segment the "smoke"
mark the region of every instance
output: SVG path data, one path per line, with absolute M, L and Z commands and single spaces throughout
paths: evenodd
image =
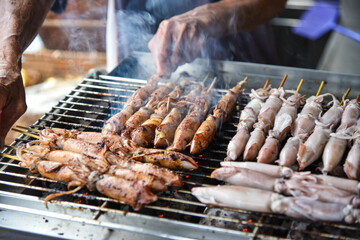
M 155 22 L 154 17 L 147 12 L 143 11 L 124 10 L 120 10 L 116 13 L 116 17 L 118 25 L 119 47 L 119 55 L 120 61 L 125 58 L 133 51 L 148 51 L 147 46 L 148 43 L 153 36 L 152 30 L 154 26 Z

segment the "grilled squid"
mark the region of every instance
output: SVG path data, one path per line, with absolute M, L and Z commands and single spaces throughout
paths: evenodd
M 125 123 L 130 117 L 135 112 L 144 105 L 146 100 L 150 95 L 157 87 L 159 79 L 159 76 L 154 76 L 147 80 L 147 85 L 139 89 L 128 99 L 122 111 L 114 115 L 109 119 L 105 123 L 102 130 L 102 134 L 115 134 L 119 133 L 125 124 Z
M 190 154 L 198 154 L 207 148 L 212 141 L 214 137 L 216 132 L 220 127 L 225 122 L 229 119 L 234 108 L 236 104 L 243 92 L 241 89 L 246 82 L 245 80 L 240 82 L 234 87 L 227 92 L 219 101 L 215 107 L 212 114 L 208 115 L 206 119 L 200 126 L 196 132 L 192 140 L 190 148 Z
M 131 134 L 131 139 L 138 145 L 144 147 L 152 145 L 154 141 L 155 135 L 155 130 L 166 116 L 180 97 L 184 91 L 184 90 L 187 85 L 187 81 L 182 81 L 179 85 L 175 87 L 173 91 L 161 101 L 159 103 L 153 114 L 144 122 L 134 130 Z M 200 85 L 196 85 L 200 87 Z
M 124 137 L 130 138 L 130 135 L 132 131 L 140 125 L 147 119 L 148 119 L 153 112 L 155 107 L 165 96 L 169 94 L 171 90 L 175 87 L 176 82 L 170 82 L 156 90 L 150 95 L 149 100 L 144 107 L 142 107 L 129 118 L 126 122 L 124 126 L 121 131 L 121 135 Z
M 186 115 L 189 107 L 198 95 L 201 93 L 202 88 L 199 84 L 198 86 L 182 99 L 178 102 L 170 112 L 162 121 L 156 128 L 155 133 L 154 146 L 158 148 L 159 147 L 166 147 L 170 146 L 173 141 L 175 134 L 176 129 L 178 125 L 179 125 Z
M 177 128 L 175 132 L 173 143 L 168 149 L 174 151 L 180 152 L 186 149 L 186 148 L 193 138 L 196 131 L 199 127 L 201 123 L 204 119 L 209 109 L 211 102 L 210 93 L 207 92 L 207 88 L 202 91 L 202 94 L 195 99 L 194 105 L 191 106 L 189 110 L 190 113 L 185 117 Z
M 138 146 L 131 140 L 115 135 L 107 135 L 95 132 L 78 132 L 72 131 L 72 138 L 64 138 L 56 134 L 56 130 L 46 130 L 41 133 L 41 137 L 44 142 L 55 144 L 55 146 L 59 147 L 65 150 L 84 154 L 94 158 L 101 158 L 104 156 L 108 156 L 107 162 L 111 162 L 117 158 L 113 157 L 114 153 L 120 158 L 125 159 L 130 158 L 139 161 L 151 163 L 172 169 L 197 169 L 197 164 L 192 158 L 181 153 L 164 150 L 143 148 Z

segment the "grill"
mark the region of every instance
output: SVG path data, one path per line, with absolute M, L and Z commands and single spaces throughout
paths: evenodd
M 258 213 L 226 208 L 211 208 L 197 201 L 191 194 L 191 188 L 195 186 L 217 185 L 222 183 L 209 177 L 210 173 L 217 168 L 226 155 L 226 146 L 236 130 L 234 123 L 238 122 L 239 112 L 248 101 L 248 93 L 245 93 L 230 122 L 225 124 L 207 151 L 198 156 L 193 156 L 199 165 L 199 169 L 192 171 L 177 171 L 184 183 L 184 187 L 171 189 L 158 195 L 159 200 L 135 212 L 128 206 L 95 192 L 90 192 L 85 188 L 78 192 L 52 200 L 47 210 L 44 205 L 44 198 L 51 193 L 66 191 L 66 185 L 31 173 L 27 169 L 18 166 L 18 161 L 12 158 L 16 155 L 14 147 L 35 139 L 30 136 L 22 135 L 2 151 L 9 157 L 0 157 L 0 227 L 60 238 L 83 239 L 116 239 L 120 238 L 131 239 L 156 239 L 160 238 L 183 239 L 227 239 L 231 238 L 246 239 L 263 239 L 271 238 L 280 239 L 293 238 L 316 239 L 355 239 L 360 230 L 360 226 L 340 223 L 330 223 L 293 219 L 282 215 Z M 35 129 L 52 128 L 73 128 L 84 131 L 100 131 L 104 121 L 116 112 L 120 111 L 129 96 L 137 89 L 146 83 L 145 79 L 155 71 L 150 54 L 134 53 L 107 76 L 101 76 L 95 79 L 86 78 L 72 91 L 31 127 Z M 223 61 L 210 62 L 199 59 L 180 68 L 175 74 L 185 71 L 195 76 L 201 76 L 209 71 L 225 80 L 217 84 L 216 94 L 217 98 L 226 93 L 227 89 L 246 76 L 249 77 L 247 89 L 260 88 L 268 77 L 274 86 L 278 86 L 285 73 L 289 75 L 285 88 L 295 88 L 301 78 L 306 79 L 301 92 L 309 96 L 315 94 L 320 82 L 326 80 L 324 92 L 330 91 L 340 97 L 349 86 L 354 90 L 349 97 L 354 97 L 360 87 L 359 76 L 283 67 Z

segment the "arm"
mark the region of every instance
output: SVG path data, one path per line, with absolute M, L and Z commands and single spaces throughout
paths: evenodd
M 171 18 L 162 22 L 159 27 L 157 32 L 153 38 L 149 43 L 149 48 L 153 55 L 157 68 L 158 74 L 169 74 L 180 65 L 193 60 L 200 54 L 201 49 L 207 38 L 220 38 L 232 34 L 250 30 L 271 19 L 285 7 L 286 0 L 276 0 L 272 1 L 266 0 L 222 0 L 222 1 L 210 4 L 203 5 L 183 14 Z
M 18 118 L 26 111 L 25 94 L 21 74 L 21 56 L 23 52 L 36 35 L 50 8 L 54 2 L 53 0 L 26 0 L 18 1 L 8 0 L 2 2 L 2 6 L 0 9 L 0 149 L 4 144 L 4 140 L 7 133 Z

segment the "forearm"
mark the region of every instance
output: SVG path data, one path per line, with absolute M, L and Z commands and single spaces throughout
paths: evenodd
M 222 1 L 201 6 L 189 12 L 185 13 L 197 18 L 201 21 L 208 33 L 208 37 L 212 38 L 216 38 L 253 29 L 259 25 L 269 20 L 281 12 L 286 3 L 286 0 L 272 0 L 274 1 L 266 0 L 222 0 Z
M 0 67 L 5 68 L 9 67 L 16 71 L 19 71 L 21 66 L 21 56 L 23 52 L 36 35 L 54 1 L 55 0 L 29 0 L 15 1 L 7 0 L 2 2 L 2 6 L 0 9 Z M 0 73 L 2 75 L 7 73 Z

